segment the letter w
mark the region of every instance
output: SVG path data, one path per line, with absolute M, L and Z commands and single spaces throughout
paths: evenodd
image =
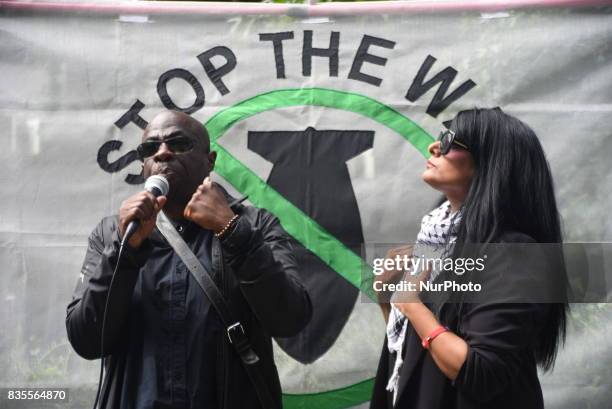
M 406 95 L 407 100 L 414 102 L 432 88 L 441 83 L 438 89 L 428 107 L 426 112 L 430 115 L 435 118 L 452 103 L 464 95 L 471 89 L 476 86 L 476 83 L 469 79 L 463 83 L 456 89 L 447 96 L 445 96 L 451 84 L 456 76 L 457 71 L 451 67 L 448 67 L 438 73 L 432 78 L 425 82 L 425 78 L 436 60 L 433 56 L 428 55 L 418 72 Z

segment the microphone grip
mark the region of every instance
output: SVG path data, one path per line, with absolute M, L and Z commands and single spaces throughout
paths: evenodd
M 138 229 L 140 224 L 140 220 L 134 219 L 129 223 L 127 227 L 123 238 L 121 242 L 122 247 L 128 242 L 131 237 Z M 145 189 L 150 193 L 156 198 L 165 194 L 168 189 L 165 191 L 156 186 L 145 186 Z
M 136 219 L 134 220 L 133 220 L 129 223 L 122 240 L 121 242 L 121 246 L 124 246 L 129 240 L 133 234 L 137 231 L 140 224 L 140 220 Z

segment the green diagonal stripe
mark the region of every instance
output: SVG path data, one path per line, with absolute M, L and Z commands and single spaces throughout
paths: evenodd
M 205 125 L 210 135 L 212 148 L 219 153 L 215 171 L 224 178 L 243 194 L 247 194 L 254 205 L 265 208 L 277 216 L 288 233 L 325 262 L 348 281 L 372 297 L 372 291 L 369 283 L 362 283 L 361 276 L 370 277 L 371 268 L 357 255 L 345 246 L 315 221 L 283 197 L 258 176 L 218 144 L 218 140 L 237 122 L 266 111 L 285 107 L 310 105 L 333 108 L 353 112 L 372 119 L 391 129 L 415 146 L 424 156 L 428 155 L 427 148 L 434 138 L 409 119 L 390 107 L 370 98 L 357 94 L 321 88 L 305 88 L 303 89 L 281 89 L 258 95 L 238 103 L 217 113 Z

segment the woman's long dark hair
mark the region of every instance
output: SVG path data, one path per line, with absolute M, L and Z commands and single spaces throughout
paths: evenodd
M 474 161 L 475 170 L 468 194 L 463 204 L 456 245 L 460 249 L 465 243 L 491 243 L 496 241 L 504 231 L 511 229 L 527 234 L 540 243 L 562 243 L 562 236 L 559 215 L 555 198 L 551 171 L 541 145 L 533 130 L 521 121 L 498 108 L 488 109 L 474 109 L 459 112 L 453 120 L 450 127 L 456 134 L 456 138 L 467 145 Z M 550 304 L 551 314 L 544 327 L 541 341 L 535 351 L 536 362 L 546 371 L 553 367 L 559 344 L 565 340 L 568 303 Z

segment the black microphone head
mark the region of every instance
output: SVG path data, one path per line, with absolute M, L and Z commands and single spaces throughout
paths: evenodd
M 169 183 L 165 177 L 161 175 L 153 175 L 146 179 L 144 189 L 151 193 L 156 197 L 162 196 L 166 196 L 169 191 Z

